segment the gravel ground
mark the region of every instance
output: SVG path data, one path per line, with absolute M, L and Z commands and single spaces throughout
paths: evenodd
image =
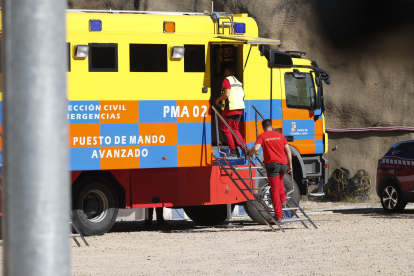
M 197 226 L 190 221 L 170 221 L 168 226 L 162 229 L 156 228 L 146 228 L 142 222 L 119 222 L 113 227 L 112 232 L 101 236 L 87 238 L 91 247 L 76 247 L 75 243 L 71 241 L 72 259 L 72 274 L 78 275 L 240 275 L 399 275 L 414 275 L 414 257 L 414 209 L 408 209 L 403 214 L 389 215 L 380 211 L 368 213 L 361 212 L 351 213 L 347 210 L 339 210 L 338 207 L 345 209 L 366 207 L 371 208 L 379 205 L 332 204 L 326 203 L 325 209 L 335 209 L 334 213 L 314 213 L 311 217 L 320 229 L 305 229 L 301 223 L 287 225 L 285 234 L 280 231 L 272 232 L 265 226 L 257 225 L 247 218 L 237 218 L 236 222 L 244 225 L 244 228 L 230 229 Z M 309 210 L 311 203 L 302 204 Z

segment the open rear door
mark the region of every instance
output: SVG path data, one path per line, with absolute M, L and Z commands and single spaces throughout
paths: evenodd
M 249 58 L 252 46 L 263 45 L 280 45 L 280 40 L 276 40 L 258 37 L 237 35 L 219 35 L 217 37 L 223 40 L 219 41 L 215 41 L 209 45 L 210 57 L 211 79 L 211 105 L 214 105 L 214 101 L 220 96 L 221 86 L 224 78 L 223 73 L 225 67 L 230 64 L 234 65 L 236 68 L 236 72 L 235 76 L 244 84 L 244 77 L 243 70 Z M 211 123 L 212 129 L 212 145 L 213 147 L 217 145 L 216 125 L 214 118 L 214 112 L 212 111 L 212 119 Z M 223 146 L 227 146 L 226 140 L 219 130 L 219 139 L 222 143 Z M 241 129 L 242 137 L 244 132 L 243 128 L 243 124 L 241 124 Z M 242 45 L 251 45 L 247 49 Z M 244 137 L 245 140 L 248 137 Z

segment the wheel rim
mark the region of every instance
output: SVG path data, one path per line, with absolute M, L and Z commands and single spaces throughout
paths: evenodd
M 384 189 L 382 198 L 384 207 L 391 210 L 395 208 L 398 202 L 398 194 L 396 190 L 393 186 L 389 186 Z
M 264 202 L 269 208 L 273 208 L 273 204 L 271 195 L 270 190 L 270 184 L 269 186 L 268 184 L 264 186 L 260 195 Z
M 104 193 L 98 190 L 90 190 L 84 197 L 82 203 L 82 209 L 85 215 L 89 221 L 96 223 L 101 221 L 106 217 L 108 210 L 108 205 L 109 207 L 108 201 Z

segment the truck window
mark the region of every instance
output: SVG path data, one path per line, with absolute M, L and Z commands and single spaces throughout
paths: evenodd
M 185 50 L 184 57 L 184 72 L 205 72 L 205 45 L 184 45 Z
M 70 72 L 71 70 L 71 53 L 70 48 L 70 44 L 68 41 L 67 46 L 67 51 L 68 61 L 68 65 L 67 72 Z
M 285 79 L 286 101 L 287 107 L 292 108 L 304 109 L 313 110 L 315 109 L 315 99 L 316 95 L 313 80 L 311 74 L 306 74 L 306 79 L 297 79 L 293 77 L 293 74 L 289 73 L 285 73 Z
M 89 72 L 118 72 L 118 53 L 117 44 L 111 43 L 104 44 L 102 43 L 89 43 Z
M 130 72 L 168 72 L 167 53 L 167 44 L 130 44 Z

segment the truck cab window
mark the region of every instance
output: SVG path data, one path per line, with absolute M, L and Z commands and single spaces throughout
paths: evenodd
M 287 107 L 292 108 L 314 110 L 316 101 L 315 102 L 316 94 L 313 79 L 311 74 L 307 73 L 305 79 L 298 79 L 294 78 L 293 74 L 289 73 L 286 73 L 284 79 L 285 79 L 286 103 Z
M 205 72 L 205 45 L 184 45 L 185 50 L 184 59 L 184 72 Z
M 130 72 L 168 72 L 167 53 L 167 44 L 130 44 Z
M 95 43 L 89 43 L 89 72 L 118 72 L 118 53 L 117 44 L 107 43 L 109 44 Z

